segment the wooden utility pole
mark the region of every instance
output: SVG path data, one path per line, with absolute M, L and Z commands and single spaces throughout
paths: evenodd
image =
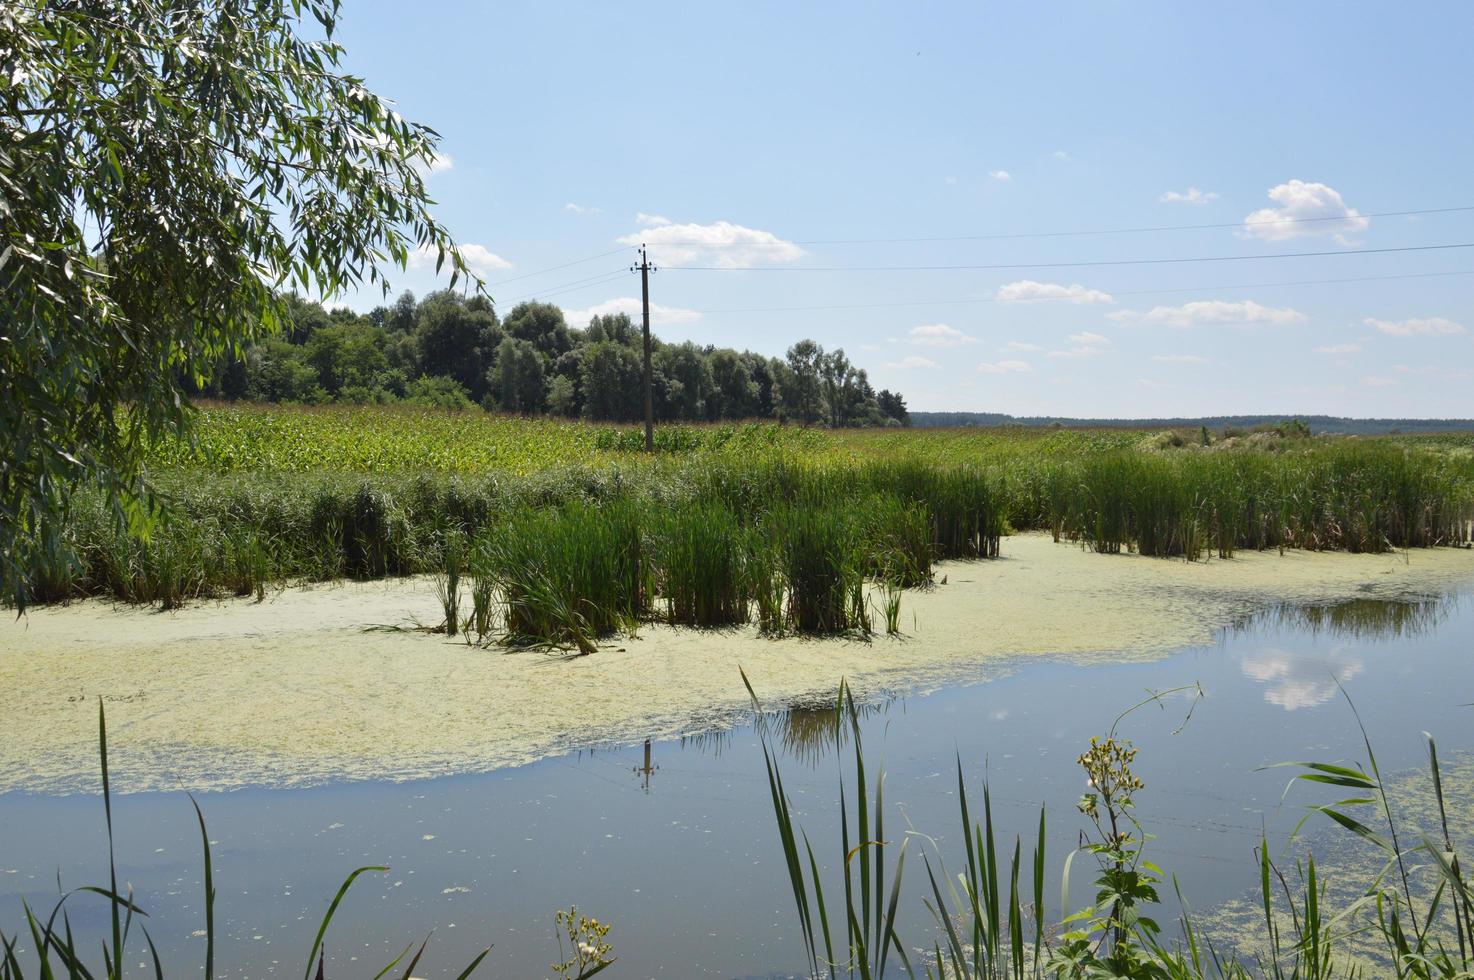
M 630 268 L 641 273 L 643 323 L 643 376 L 642 380 L 644 401 L 645 439 L 645 448 L 647 452 L 653 452 L 653 409 L 650 318 L 649 287 L 649 274 L 656 270 L 649 262 L 645 247 L 642 243 L 640 250 L 640 263 Z

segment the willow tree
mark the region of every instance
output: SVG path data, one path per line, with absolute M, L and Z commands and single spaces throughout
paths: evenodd
M 419 250 L 450 266 L 453 279 L 474 279 L 445 229 L 432 215 L 422 176 L 436 156 L 437 133 L 404 119 L 359 78 L 340 70 L 345 51 L 333 38 L 340 5 L 333 0 L 0 0 L 0 587 L 23 609 L 29 569 L 42 557 L 58 555 L 69 498 L 86 484 L 99 488 L 136 532 L 145 533 L 154 515 L 142 462 L 151 441 L 183 435 L 191 418 L 183 384 L 280 322 L 282 290 L 329 296 L 359 287 L 388 289 L 385 273 Z

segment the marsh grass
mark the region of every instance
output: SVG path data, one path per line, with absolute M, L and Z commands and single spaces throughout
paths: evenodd
M 443 632 L 450 637 L 456 636 L 461 630 L 462 580 L 465 568 L 467 545 L 463 532 L 456 527 L 444 531 L 441 537 L 440 549 L 441 555 L 441 570 L 435 577 L 435 591 L 444 615 Z
M 863 543 L 861 514 L 839 505 L 789 506 L 774 509 L 765 516 L 765 528 L 784 586 L 786 625 L 800 632 L 814 634 L 838 634 L 854 630 L 869 632 L 869 620 L 865 605 L 864 588 L 867 564 Z
M 723 504 L 707 501 L 697 501 L 652 516 L 652 556 L 660 594 L 664 599 L 666 621 L 672 625 L 706 627 L 742 624 L 749 620 L 749 594 L 753 589 L 748 570 L 751 531 Z
M 579 503 L 553 509 L 526 510 L 510 515 L 489 549 L 490 572 L 503 601 L 505 637 L 514 645 L 571 644 L 584 654 L 596 650 L 598 638 L 633 629 L 650 609 L 650 572 L 635 507 L 626 500 L 602 505 Z
M 65 526 L 43 530 L 24 584 L 30 602 L 99 594 L 171 607 L 196 597 L 255 595 L 283 582 L 441 573 L 439 538 L 450 527 L 479 538 L 517 512 L 624 506 L 633 510 L 655 560 L 646 562 L 637 617 L 663 592 L 665 619 L 737 621 L 741 602 L 728 569 L 666 547 L 681 570 L 660 568 L 666 518 L 687 511 L 712 517 L 714 535 L 735 535 L 719 508 L 756 539 L 727 553 L 743 560 L 746 602 L 767 631 L 800 628 L 775 607 L 788 603 L 789 572 L 767 528 L 781 513 L 849 511 L 862 526 L 862 572 L 883 581 L 923 587 L 936 560 L 997 558 L 1004 533 L 1038 528 L 1102 553 L 1123 552 L 1196 560 L 1248 550 L 1300 548 L 1376 552 L 1397 548 L 1469 544 L 1474 533 L 1474 448 L 1458 440 L 1277 438 L 1268 450 L 1252 440 L 1167 443 L 1124 432 L 1016 432 L 796 433 L 766 427 L 694 428 L 673 440 L 685 447 L 647 456 L 599 446 L 592 428 L 488 419 L 483 430 L 466 418 L 366 412 L 218 412 L 207 424 L 212 465 L 172 457 L 151 479 L 167 516 L 144 542 L 93 492 L 78 493 Z M 413 424 L 456 434 L 490 453 L 482 461 L 431 451 Z M 571 596 L 562 588 L 541 590 L 598 630 L 602 595 Z M 512 439 L 517 434 L 558 440 L 551 455 Z M 423 466 L 403 449 L 424 447 Z M 232 441 L 226 425 L 242 426 Z

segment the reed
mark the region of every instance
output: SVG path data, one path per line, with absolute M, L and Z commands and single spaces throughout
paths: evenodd
M 1058 899 L 1046 900 L 1048 820 L 1042 807 L 1032 839 L 1000 840 L 987 781 L 982 784 L 980 820 L 975 818 L 963 765 L 958 758 L 956 792 L 961 832 L 949 855 L 938 839 L 908 826 L 896 845 L 886 834 L 885 774 L 868 768 L 860 724 L 863 712 L 844 683 L 831 711 L 804 713 L 800 759 L 849 740 L 852 750 L 836 794 L 838 817 L 837 861 L 826 871 L 786 789 L 769 719 L 748 682 L 756 712 L 777 836 L 810 977 L 879 979 L 889 971 L 938 980 L 1083 980 L 1094 977 L 1242 980 L 1327 980 L 1382 975 L 1410 978 L 1465 977 L 1474 969 L 1474 885 L 1464 872 L 1463 844 L 1454 840 L 1436 742 L 1427 735 L 1429 776 L 1437 823 L 1416 838 L 1407 829 L 1363 728 L 1364 761 L 1358 764 L 1294 763 L 1292 783 L 1334 788 L 1347 798 L 1306 808 L 1380 851 L 1384 866 L 1337 907 L 1312 853 L 1281 869 L 1264 837 L 1255 852 L 1263 930 L 1256 949 L 1242 947 L 1243 936 L 1216 938 L 1194 918 L 1174 877 L 1181 912 L 1176 938 L 1169 938 L 1154 916 L 1166 874 L 1146 857 L 1151 834 L 1136 813 L 1136 796 L 1146 789 L 1135 770 L 1136 750 L 1112 730 L 1091 742 L 1079 759 L 1089 787 L 1077 806 L 1089 828 L 1063 863 Z M 900 936 L 900 898 L 913 843 L 919 847 L 923 874 L 919 887 L 930 931 L 922 941 Z M 1072 912 L 1069 889 L 1072 863 L 1080 856 L 1096 864 L 1094 902 Z M 778 728 L 777 741 L 790 742 L 792 724 Z M 1161 691 L 1121 715 L 1160 701 Z
M 652 521 L 652 557 L 659 590 L 664 600 L 666 621 L 672 625 L 704 627 L 736 625 L 749 619 L 749 532 L 729 509 L 718 503 L 699 501 L 656 515 Z
M 786 623 L 802 633 L 835 634 L 853 630 L 870 631 L 863 596 L 867 561 L 862 545 L 862 526 L 857 513 L 841 506 L 803 506 L 790 505 L 771 510 L 765 517 L 766 529 L 786 593 Z
M 490 567 L 504 606 L 504 626 L 507 639 L 514 644 L 574 644 L 583 654 L 595 651 L 598 638 L 632 629 L 650 608 L 649 565 L 634 507 L 627 500 L 606 504 L 572 504 L 556 509 L 527 510 L 511 515 L 490 547 Z

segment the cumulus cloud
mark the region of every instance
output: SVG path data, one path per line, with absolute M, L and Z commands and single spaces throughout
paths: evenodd
M 593 316 L 607 316 L 625 312 L 638 322 L 642 314 L 641 299 L 634 297 L 619 297 L 582 309 L 563 308 L 565 319 L 571 326 L 578 328 L 586 327 Z M 653 302 L 650 307 L 652 325 L 674 325 L 690 323 L 700 319 L 701 313 L 695 310 L 664 306 Z
M 932 324 L 913 327 L 908 333 L 909 342 L 917 345 L 942 348 L 963 346 L 976 343 L 976 339 L 947 324 Z
M 1168 190 L 1160 196 L 1159 201 L 1165 203 L 1179 203 L 1200 206 L 1205 205 L 1219 197 L 1216 192 L 1206 191 L 1190 186 L 1184 191 Z
M 1241 232 L 1242 236 L 1274 241 L 1321 235 L 1333 235 L 1344 244 L 1350 244 L 1346 236 L 1366 231 L 1371 221 L 1345 204 L 1339 192 L 1325 184 L 1291 180 L 1269 189 L 1268 196 L 1278 206 L 1259 209 L 1246 216 Z
M 567 202 L 563 208 L 564 212 L 583 215 L 597 215 L 602 213 L 602 209 L 597 207 L 583 206 L 573 202 Z
M 1397 379 L 1379 376 L 1365 376 L 1360 379 L 1360 383 L 1363 387 L 1374 388 L 1390 387 L 1398 384 Z
M 1343 355 L 1357 353 L 1363 349 L 1360 343 L 1350 343 L 1318 346 L 1313 349 L 1315 353 L 1330 355 Z
M 1202 364 L 1207 363 L 1207 358 L 1198 355 L 1190 354 L 1161 354 L 1150 357 L 1152 361 L 1163 363 L 1184 364 Z
M 935 369 L 940 366 L 930 359 L 922 356 L 913 355 L 904 358 L 899 361 L 884 364 L 884 368 L 905 370 L 914 369 Z
M 1055 150 L 1052 155 L 1055 159 L 1063 161 L 1069 159 L 1068 153 L 1063 150 Z
M 1460 334 L 1466 331 L 1461 324 L 1441 317 L 1415 318 L 1398 321 L 1390 321 L 1368 318 L 1364 320 L 1365 324 L 1391 336 L 1409 337 L 1414 336 L 1443 336 Z
M 990 171 L 989 176 L 995 180 L 1004 181 L 1008 181 L 1012 179 L 1012 175 L 1006 170 L 999 169 Z
M 1146 312 L 1125 310 L 1110 314 L 1110 319 L 1120 322 L 1135 321 L 1179 327 L 1188 327 L 1210 324 L 1245 324 L 1264 323 L 1280 325 L 1302 323 L 1307 319 L 1304 314 L 1291 308 L 1271 308 L 1250 300 L 1240 301 L 1200 300 L 1177 306 L 1157 306 Z
M 512 268 L 512 263 L 481 245 L 474 243 L 460 243 L 459 248 L 461 253 L 471 271 L 483 277 L 495 271 Z M 438 250 L 427 246 L 423 246 L 409 253 L 408 267 L 412 269 L 427 269 L 434 270 L 439 256 Z
M 1002 346 L 1001 350 L 1011 352 L 1037 352 L 1043 350 L 1041 346 L 1036 344 L 1020 341 L 1010 341 Z
M 980 362 L 976 370 L 980 373 L 999 375 L 1013 373 L 1030 373 L 1033 369 L 1027 361 L 1016 360 L 1002 360 L 994 362 Z
M 635 219 L 637 224 L 648 227 L 668 225 L 672 223 L 669 219 L 662 215 L 642 212 L 637 212 Z
M 647 227 L 639 232 L 623 236 L 617 240 L 622 244 L 634 246 L 646 243 L 655 262 L 675 265 L 699 263 L 726 269 L 742 269 L 770 263 L 789 262 L 802 258 L 806 253 L 796 245 L 766 231 L 749 228 L 722 220 L 707 225 L 662 223 L 650 224 L 650 220 L 661 216 L 645 215 Z
M 1049 350 L 1047 356 L 1053 358 L 1077 358 L 1097 356 L 1106 352 L 1110 344 L 1109 338 L 1086 330 L 1068 335 L 1071 346 L 1064 348 Z
M 1116 302 L 1110 294 L 1078 284 L 1069 285 L 1024 280 L 1006 284 L 999 288 L 996 298 L 1001 302 L 1018 303 L 1056 300 L 1076 304 L 1110 304 Z

